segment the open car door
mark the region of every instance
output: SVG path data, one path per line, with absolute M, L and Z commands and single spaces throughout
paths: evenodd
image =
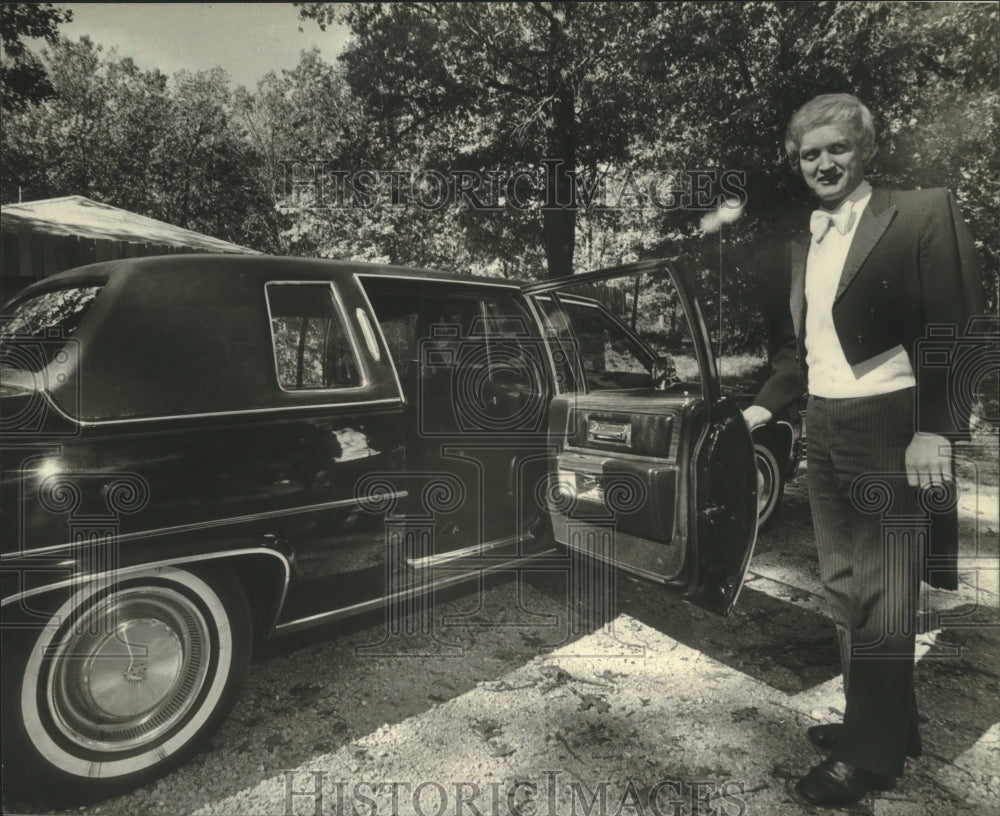
M 558 389 L 549 412 L 550 478 L 547 498 L 555 539 L 563 545 L 664 585 L 667 589 L 712 612 L 728 614 L 737 600 L 756 538 L 756 474 L 752 438 L 738 407 L 720 394 L 719 379 L 704 320 L 691 286 L 664 261 L 650 261 L 524 286 L 546 338 Z

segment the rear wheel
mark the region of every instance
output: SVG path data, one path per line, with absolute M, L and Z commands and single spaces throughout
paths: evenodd
M 33 790 L 56 792 L 50 798 L 99 799 L 157 777 L 183 761 L 221 724 L 234 702 L 249 661 L 252 632 L 248 604 L 239 583 L 228 570 L 202 574 L 178 568 L 163 568 L 104 587 L 91 586 L 74 594 L 53 615 L 15 662 L 20 676 L 11 684 L 4 669 L 4 757 L 14 759 L 30 773 Z
M 755 442 L 754 446 L 758 488 L 757 492 L 758 500 L 757 510 L 758 518 L 758 527 L 763 527 L 771 518 L 779 506 L 783 493 L 785 479 L 776 457 L 772 450 L 760 442 Z

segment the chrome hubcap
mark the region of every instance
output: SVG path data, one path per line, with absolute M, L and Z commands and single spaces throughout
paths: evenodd
M 165 587 L 139 587 L 114 593 L 73 622 L 56 646 L 48 679 L 49 710 L 59 731 L 75 744 L 97 751 L 119 751 L 147 745 L 172 728 L 191 708 L 205 684 L 210 647 L 210 631 L 201 612 L 186 596 Z

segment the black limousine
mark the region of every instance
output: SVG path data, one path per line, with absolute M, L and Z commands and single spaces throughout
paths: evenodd
M 5 775 L 87 798 L 105 796 L 149 780 L 181 762 L 219 726 L 235 700 L 254 642 L 391 604 L 496 570 L 598 559 L 723 615 L 737 600 L 756 536 L 758 504 L 754 444 L 737 404 L 722 394 L 706 327 L 689 283 L 665 262 L 651 261 L 551 282 L 527 283 L 356 263 L 283 258 L 182 255 L 101 263 L 51 276 L 22 291 L 4 310 L 0 354 L 0 532 L 2 536 L 3 744 Z M 671 348 L 654 352 L 632 329 L 638 307 L 658 310 Z

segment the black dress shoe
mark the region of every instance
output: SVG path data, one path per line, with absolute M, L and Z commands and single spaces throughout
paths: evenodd
M 890 790 L 894 785 L 894 781 L 873 773 L 833 759 L 828 759 L 812 769 L 796 783 L 795 790 L 807 801 L 815 805 L 837 807 L 855 804 L 873 790 Z
M 807 735 L 811 743 L 822 750 L 832 750 L 840 739 L 844 728 L 843 723 L 832 723 L 813 726 L 807 729 Z M 909 757 L 915 758 L 922 756 L 922 741 L 918 732 L 916 738 L 910 740 L 906 752 Z

